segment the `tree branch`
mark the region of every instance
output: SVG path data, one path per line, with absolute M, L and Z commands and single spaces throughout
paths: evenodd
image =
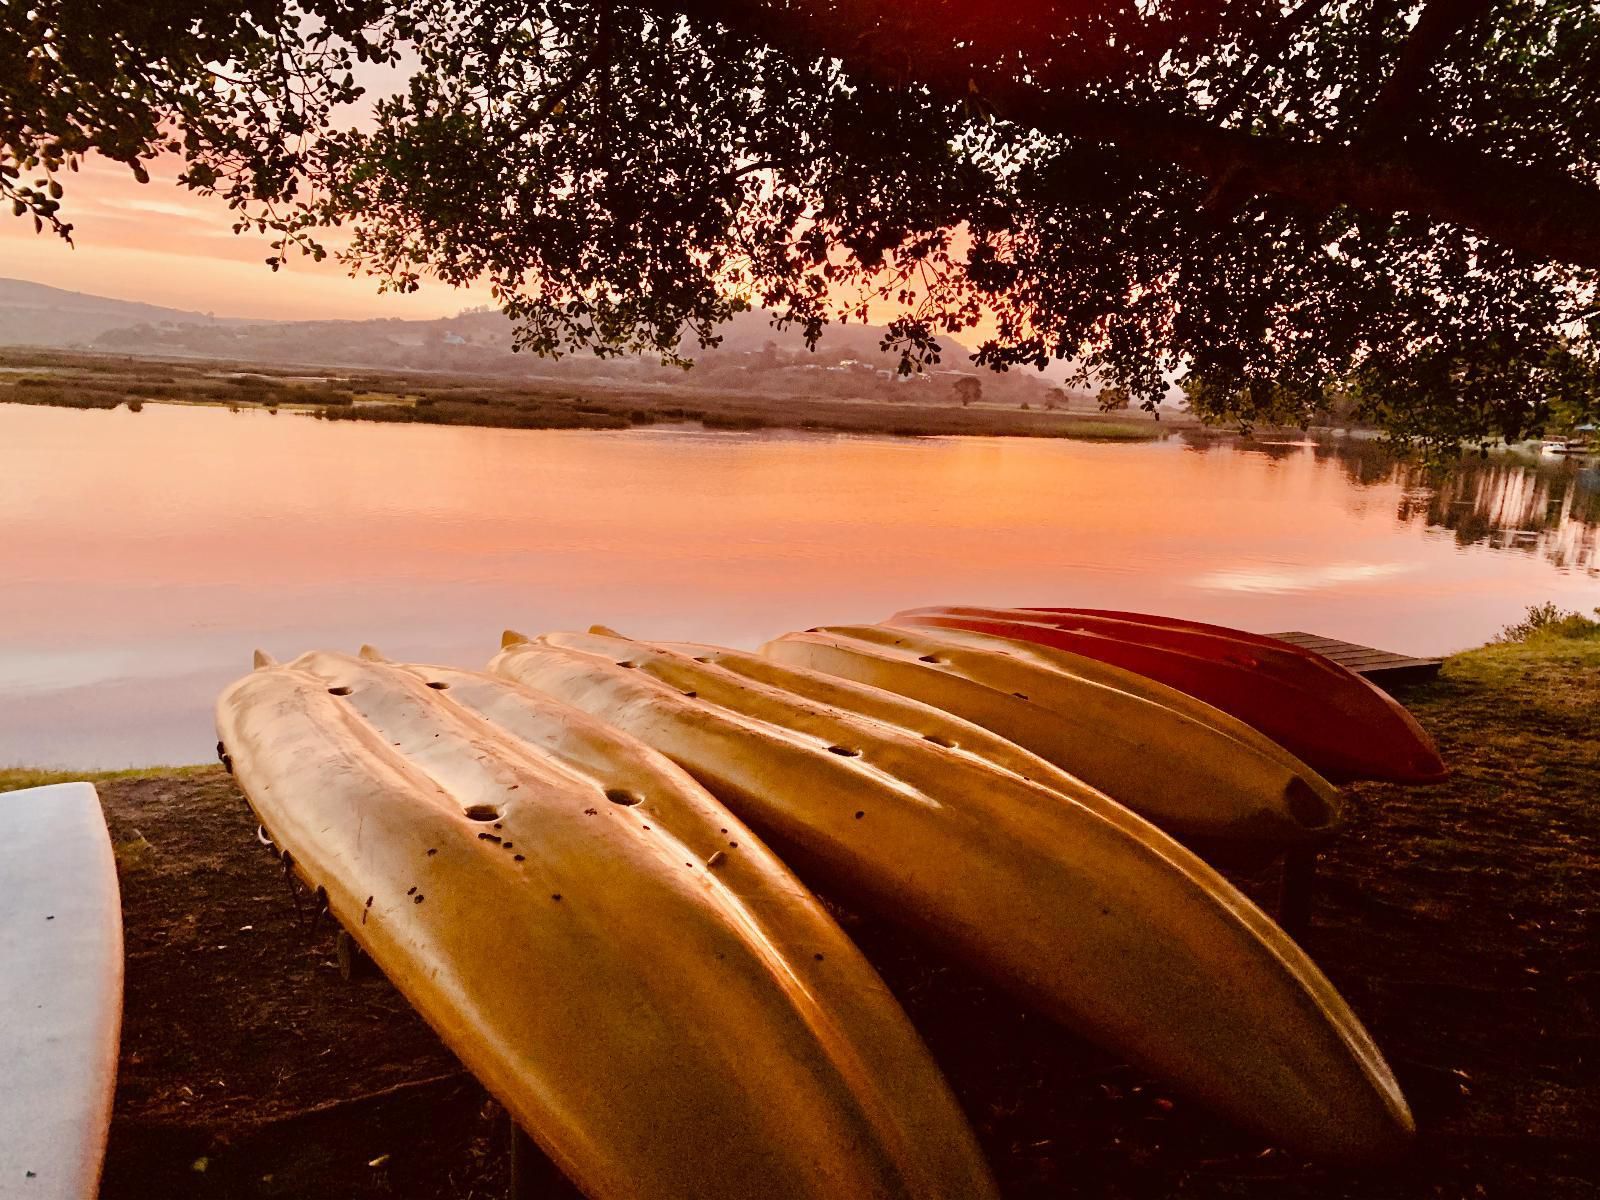
M 910 80 L 885 75 L 890 49 L 882 41 L 893 33 L 882 14 L 896 7 L 869 0 L 767 0 L 643 0 L 659 10 L 719 24 L 770 44 L 841 61 L 851 73 L 886 84 L 918 83 L 949 103 L 967 103 L 975 89 L 1000 117 L 1047 135 L 1101 141 L 1146 159 L 1181 167 L 1230 195 L 1272 195 L 1323 213 L 1343 205 L 1382 216 L 1408 211 L 1459 226 L 1494 243 L 1541 258 L 1600 269 L 1600 188 L 1561 172 L 1438 141 L 1414 138 L 1393 149 L 1380 144 L 1313 143 L 1225 128 L 1199 116 L 1169 112 L 1152 104 L 1091 98 L 1075 87 L 1044 90 L 1014 74 L 978 74 L 956 48 L 909 57 L 906 45 L 898 45 L 899 62 Z M 1422 79 L 1444 45 L 1490 0 L 1434 0 L 1424 12 L 1440 9 L 1409 53 L 1406 78 Z
M 1476 22 L 1492 7 L 1494 0 L 1429 0 L 1403 46 L 1396 68 L 1381 90 L 1364 122 L 1363 136 L 1374 138 L 1399 136 L 1410 123 L 1408 118 L 1428 75 L 1450 43 Z
M 1295 35 L 1310 22 L 1325 5 L 1326 0 L 1303 0 L 1294 10 L 1274 23 L 1260 36 L 1254 39 L 1255 58 L 1241 70 L 1234 87 L 1216 101 L 1216 109 L 1225 115 L 1249 97 L 1251 86 L 1262 70 L 1278 61 L 1288 48 Z
M 596 47 L 579 67 L 559 86 L 542 100 L 540 104 L 509 132 L 506 139 L 508 144 L 520 140 L 556 112 L 593 73 L 604 61 L 609 48 L 608 41 L 597 39 Z
M 1396 147 L 1295 142 L 1218 128 L 1201 119 L 1167 114 L 1131 105 L 1081 100 L 1064 102 L 1029 113 L 1029 124 L 1043 131 L 1107 142 L 1183 168 L 1235 194 L 1275 195 L 1323 213 L 1341 205 L 1380 215 L 1414 212 L 1463 227 L 1507 248 L 1574 265 L 1600 267 L 1600 190 L 1558 171 L 1531 166 L 1439 142 L 1411 141 Z

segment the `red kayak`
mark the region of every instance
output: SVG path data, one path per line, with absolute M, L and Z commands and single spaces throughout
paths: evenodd
M 1188 693 L 1252 725 L 1324 775 L 1336 780 L 1377 779 L 1410 783 L 1438 782 L 1448 773 L 1430 738 L 1402 706 L 1363 678 L 1310 651 L 1262 635 L 1153 615 L 1076 609 L 942 606 L 904 611 L 891 619 L 890 624 L 954 628 L 1055 648 L 1126 668 Z
M 1320 655 L 1279 639 L 1256 633 L 1192 620 L 1161 615 L 1097 609 L 1061 607 L 1030 607 L 1010 610 L 982 610 L 1011 612 L 1017 619 L 1066 627 L 1077 627 L 1068 623 L 1068 618 L 1081 618 L 1084 622 L 1107 621 L 1137 624 L 1155 628 L 1205 635 L 1242 643 L 1269 651 L 1286 652 L 1332 672 L 1344 672 L 1344 668 Z M 949 608 L 940 611 L 968 611 L 964 609 Z

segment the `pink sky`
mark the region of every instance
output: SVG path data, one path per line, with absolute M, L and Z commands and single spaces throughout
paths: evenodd
M 374 279 L 350 279 L 339 265 L 293 256 L 286 268 L 274 273 L 263 262 L 271 252 L 264 236 L 232 234 L 232 215 L 223 202 L 195 195 L 171 182 L 175 172 L 153 173 L 152 183 L 140 186 L 121 165 L 91 158 L 77 175 L 65 177 L 64 217 L 74 224 L 75 247 L 50 234 L 35 234 L 30 220 L 0 213 L 0 277 L 19 278 L 69 290 L 230 316 L 290 319 L 395 317 L 417 319 L 451 315 L 468 306 L 488 302 L 487 289 L 453 290 L 433 281 L 412 295 L 379 295 Z
M 17 278 L 77 292 L 232 317 L 283 319 L 431 319 L 454 315 L 465 307 L 493 303 L 486 285 L 457 290 L 426 278 L 420 290 L 408 295 L 380 294 L 373 278 L 351 278 L 339 264 L 291 254 L 287 266 L 274 273 L 264 262 L 273 253 L 265 235 L 232 233 L 233 215 L 222 200 L 201 196 L 175 184 L 177 160 L 152 163 L 151 183 L 140 185 L 122 165 L 90 157 L 78 174 L 65 176 L 64 219 L 73 224 L 73 246 L 50 233 L 34 233 L 31 220 L 0 212 L 0 278 Z M 987 317 L 957 341 L 971 346 L 994 331 Z M 873 320 L 886 321 L 894 315 L 894 304 L 877 300 L 872 306 Z

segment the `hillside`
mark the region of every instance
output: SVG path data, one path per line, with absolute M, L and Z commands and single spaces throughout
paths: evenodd
M 287 362 L 318 365 L 491 370 L 516 366 L 516 373 L 556 374 L 631 373 L 633 363 L 598 363 L 583 357 L 557 364 L 511 353 L 511 323 L 498 312 L 471 312 L 435 320 L 372 319 L 288 321 L 233 318 L 63 290 L 30 281 L 0 278 L 0 345 L 154 353 L 268 363 Z M 879 349 L 884 327 L 873 325 L 833 326 L 815 355 L 807 351 L 800 330 L 774 330 L 766 313 L 747 311 L 722 327 L 722 344 L 709 352 L 686 346 L 695 357 L 760 354 L 771 344 L 781 358 L 827 365 L 850 359 L 891 368 L 896 360 Z M 952 344 L 951 365 L 962 360 L 964 348 Z
M 211 315 L 64 290 L 30 281 L 0 278 L 0 345 L 28 345 L 59 348 L 86 347 L 108 332 L 140 325 L 185 326 L 247 325 L 249 321 L 219 321 Z
M 944 360 L 927 375 L 911 380 L 897 375 L 898 355 L 880 348 L 886 328 L 869 324 L 830 325 L 816 350 L 808 349 L 799 328 L 775 329 L 767 312 L 742 312 L 723 325 L 715 348 L 684 347 L 696 366 L 690 374 L 650 357 L 599 358 L 585 353 L 553 359 L 515 352 L 511 322 L 498 311 L 470 311 L 434 320 L 371 319 L 290 321 L 223 317 L 68 291 L 26 281 L 0 278 L 0 346 L 251 365 L 266 368 L 331 368 L 490 379 L 510 384 L 616 388 L 735 390 L 752 396 L 866 399 L 899 404 L 936 394 L 946 404 L 957 379 L 964 374 L 978 379 L 984 400 L 1006 406 L 1096 411 L 1092 395 L 1055 389 L 1056 378 L 1031 372 L 992 373 L 970 364 L 967 347 L 946 338 Z

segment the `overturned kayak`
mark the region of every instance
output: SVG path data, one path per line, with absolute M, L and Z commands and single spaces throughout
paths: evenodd
M 1063 794 L 1081 797 L 1093 793 L 1094 789 L 1054 764 L 991 731 L 934 706 L 886 690 L 815 671 L 790 666 L 756 653 L 705 644 L 668 642 L 651 644 L 653 648 L 688 656 L 701 663 L 709 663 L 748 680 L 774 687 L 790 694 L 894 725 L 934 744 L 980 760 L 1032 782 L 1040 783 Z M 590 633 L 602 632 L 597 626 Z
M 995 1190 L 967 1123 L 898 1003 L 816 899 L 733 815 L 663 756 L 582 712 L 487 675 L 313 652 L 284 667 L 265 661 L 218 700 L 217 726 L 236 777 L 270 837 L 305 881 L 458 1056 L 588 1197 L 992 1197 Z
M 951 713 L 1011 741 L 1110 796 L 1177 837 L 1272 851 L 1324 839 L 1337 823 L 1340 806 L 1336 791 L 1313 771 L 1248 726 L 1184 694 L 1095 661 L 957 631 L 869 626 L 840 626 L 787 635 L 765 645 L 761 654 L 783 664 L 819 671 L 900 694 Z
M 1342 670 L 1338 665 L 1315 653 L 1277 638 L 1236 628 L 1165 615 L 1116 610 L 1069 607 L 1024 607 L 1005 611 L 1017 613 L 1019 619 L 1054 623 L 1066 618 L 1076 618 L 1131 623 L 1180 633 L 1207 635 L 1268 650 L 1288 651 Z
M 912 929 L 1072 1028 L 1126 1055 L 1249 1128 L 1309 1153 L 1349 1160 L 1377 1159 L 1403 1146 L 1412 1128 L 1409 1111 L 1378 1050 L 1335 990 L 1290 939 L 1215 872 L 1158 829 L 1085 786 L 1065 795 L 897 724 L 801 695 L 673 649 L 610 635 L 552 633 L 530 641 L 510 633 L 491 670 L 601 717 L 668 755 L 756 828 L 806 877 Z
M 124 977 L 124 946 L 118 878 L 110 836 L 95 788 L 87 782 L 73 782 L 0 793 L 0 1062 L 4 1072 L 0 1095 L 0 1196 L 10 1200 L 90 1200 L 98 1195 L 117 1077 Z
M 1412 783 L 1437 782 L 1448 773 L 1430 738 L 1402 706 L 1363 678 L 1314 653 L 1264 636 L 1167 618 L 1083 610 L 1010 609 L 954 606 L 908 610 L 894 615 L 889 624 L 963 629 L 1072 652 L 1140 673 L 1196 697 L 1250 724 L 1333 780 L 1370 778 Z

